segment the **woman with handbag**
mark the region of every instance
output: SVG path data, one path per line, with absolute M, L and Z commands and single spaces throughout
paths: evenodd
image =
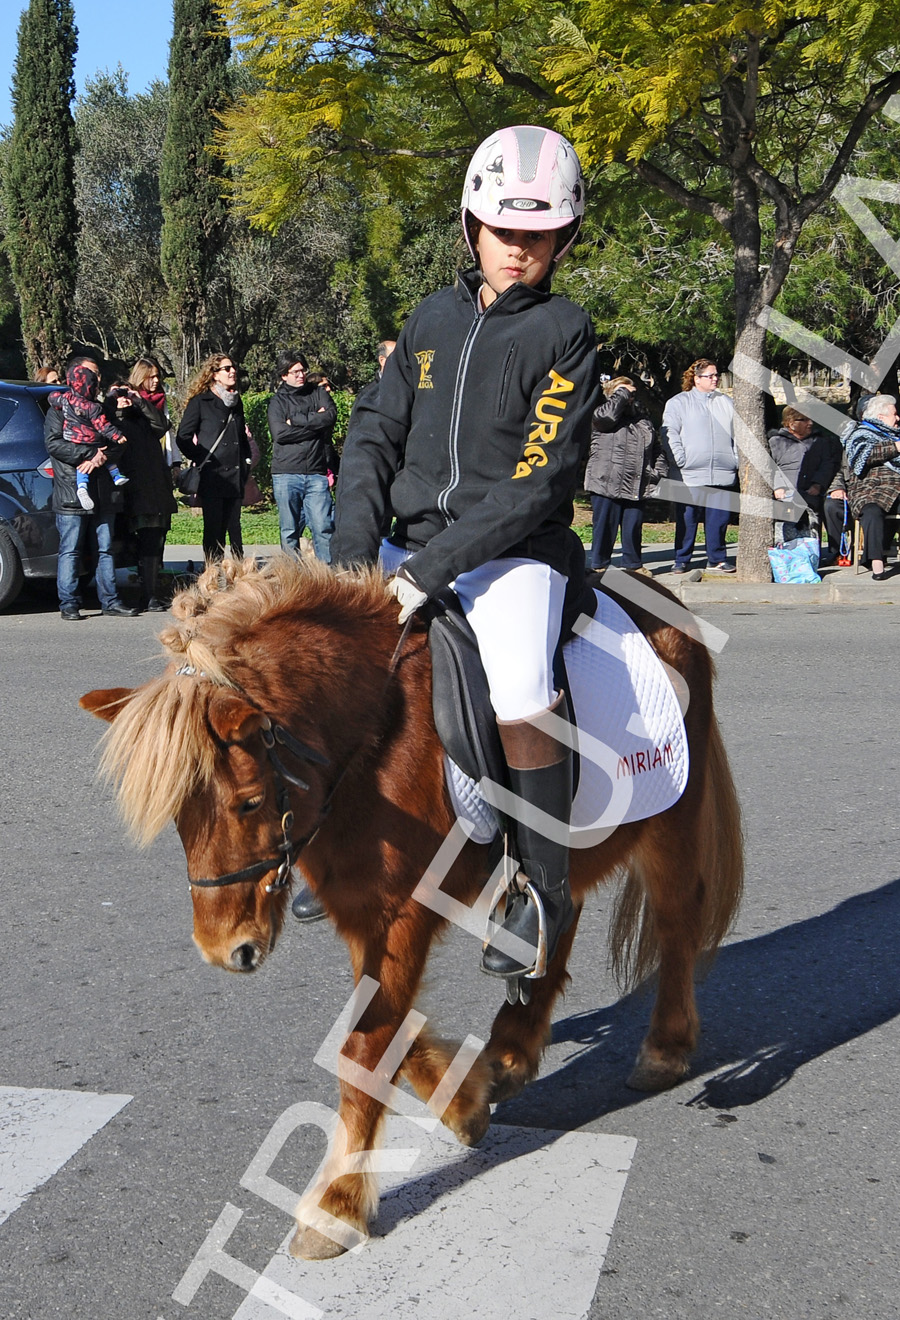
M 250 464 L 250 450 L 241 400 L 237 387 L 237 367 L 229 354 L 214 354 L 204 362 L 189 387 L 186 405 L 176 436 L 177 447 L 194 466 L 181 472 L 178 484 L 183 493 L 196 493 L 203 515 L 203 549 L 206 559 L 221 559 L 224 555 L 227 529 L 235 508 L 240 505 Z

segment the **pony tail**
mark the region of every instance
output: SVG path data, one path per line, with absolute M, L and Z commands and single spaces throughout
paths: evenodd
M 700 800 L 694 814 L 686 813 L 681 824 L 685 832 L 681 848 L 681 865 L 687 868 L 683 883 L 696 883 L 699 900 L 692 924 L 691 944 L 708 966 L 732 927 L 743 893 L 743 839 L 740 806 L 718 723 L 712 710 L 703 754 L 704 774 Z M 658 969 L 660 960 L 659 934 L 654 919 L 650 890 L 660 885 L 673 866 L 667 851 L 660 849 L 651 829 L 645 842 L 634 851 L 630 863 L 618 871 L 625 881 L 616 896 L 610 920 L 610 954 L 612 971 L 621 990 L 631 990 Z M 663 841 L 671 847 L 671 834 Z

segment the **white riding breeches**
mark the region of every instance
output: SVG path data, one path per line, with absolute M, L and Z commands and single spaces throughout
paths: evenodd
M 450 584 L 457 594 L 477 640 L 489 687 L 495 715 L 504 720 L 529 718 L 548 708 L 558 696 L 553 679 L 553 659 L 561 629 L 566 583 L 565 576 L 542 562 L 525 558 L 495 559 L 459 576 Z M 412 554 L 383 541 L 380 560 L 386 573 L 391 576 Z

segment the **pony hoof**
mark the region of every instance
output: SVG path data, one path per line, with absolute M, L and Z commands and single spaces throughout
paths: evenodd
M 481 1142 L 489 1128 L 491 1119 L 491 1111 L 489 1105 L 485 1105 L 468 1116 L 466 1120 L 453 1128 L 454 1133 L 461 1144 L 467 1147 L 476 1147 Z
M 672 1088 L 681 1082 L 688 1075 L 689 1067 L 687 1060 L 674 1063 L 665 1063 L 659 1060 L 639 1059 L 626 1084 L 630 1089 L 643 1092 L 659 1092 Z
M 324 1260 L 333 1259 L 345 1253 L 346 1249 L 343 1245 L 327 1237 L 310 1227 L 298 1227 L 291 1241 L 289 1249 L 290 1255 L 295 1258 L 307 1260 Z
M 492 1064 L 493 1081 L 489 1096 L 489 1103 L 499 1103 L 516 1098 L 525 1088 L 531 1077 L 526 1067 L 518 1063 L 494 1060 Z

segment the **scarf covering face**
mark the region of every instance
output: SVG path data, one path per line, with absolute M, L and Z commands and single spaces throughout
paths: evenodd
M 239 397 L 238 391 L 230 391 L 221 386 L 217 383 L 214 383 L 211 388 L 213 393 L 217 395 L 229 409 L 234 407 Z
M 849 467 L 856 477 L 862 477 L 874 445 L 887 441 L 895 442 L 900 440 L 900 429 L 893 428 L 876 419 L 867 419 L 851 430 L 843 439 Z M 886 461 L 884 466 L 900 474 L 900 452 L 895 457 Z

